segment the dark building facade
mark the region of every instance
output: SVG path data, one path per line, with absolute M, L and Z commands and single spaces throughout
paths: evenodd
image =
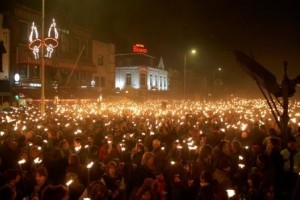
M 46 98 L 51 98 L 58 94 L 65 98 L 71 97 L 77 94 L 84 94 L 84 91 L 80 91 L 80 88 L 89 88 L 93 75 L 96 71 L 96 67 L 92 61 L 92 34 L 91 30 L 78 26 L 71 22 L 66 14 L 60 8 L 45 12 L 45 31 L 44 38 L 47 34 L 51 23 L 55 17 L 58 34 L 58 47 L 54 49 L 53 53 L 51 58 L 45 58 L 45 92 Z M 4 19 L 5 28 L 9 29 L 11 37 L 10 44 L 10 67 L 9 80 L 14 89 L 30 98 L 39 98 L 41 85 L 41 59 L 36 59 L 29 47 L 29 37 L 31 30 L 32 22 L 35 22 L 39 36 L 41 33 L 41 12 L 32 9 L 16 3 L 14 6 L 10 6 L 10 10 L 5 14 Z M 16 85 L 13 78 L 15 74 L 20 74 L 20 80 Z

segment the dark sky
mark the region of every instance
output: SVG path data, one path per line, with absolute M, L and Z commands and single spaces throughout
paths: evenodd
M 145 44 L 151 54 L 157 57 L 163 56 L 166 66 L 181 68 L 183 64 L 183 55 L 192 48 L 196 48 L 198 52 L 197 56 L 188 58 L 188 65 L 200 72 L 210 73 L 213 68 L 222 67 L 229 77 L 235 78 L 237 74 L 241 74 L 242 80 L 246 73 L 238 73 L 242 70 L 233 57 L 233 50 L 242 50 L 254 56 L 256 60 L 267 68 L 278 77 L 278 81 L 281 81 L 282 62 L 286 59 L 289 63 L 289 73 L 291 78 L 300 74 L 300 9 L 298 1 L 286 0 L 84 0 L 64 0 L 70 15 L 75 19 L 80 19 L 80 23 L 93 26 L 98 38 L 115 43 L 117 53 L 124 53 L 130 51 L 132 44 L 139 43 Z
M 182 68 L 184 54 L 192 48 L 196 48 L 198 53 L 195 57 L 188 57 L 188 66 L 202 73 L 211 73 L 212 69 L 222 67 L 229 78 L 245 80 L 246 74 L 242 72 L 241 68 L 234 58 L 233 50 L 241 50 L 254 56 L 256 60 L 276 75 L 279 81 L 281 81 L 282 62 L 286 59 L 289 63 L 289 74 L 291 78 L 300 74 L 300 3 L 296 0 L 46 0 L 46 7 L 56 2 L 65 9 L 74 22 L 93 28 L 96 36 L 99 40 L 115 43 L 116 47 L 116 53 L 126 53 L 130 51 L 133 44 L 140 43 L 144 44 L 148 49 L 149 54 L 158 57 L 162 56 L 167 67 Z M 36 0 L 19 0 L 27 3 L 32 2 L 37 7 Z

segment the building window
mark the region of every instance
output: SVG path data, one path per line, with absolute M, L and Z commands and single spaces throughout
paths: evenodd
M 151 73 L 150 75 L 150 87 L 154 86 L 153 85 L 153 78 Z
M 142 87 L 146 85 L 146 75 L 144 74 L 140 74 L 140 86 L 142 86 Z
M 156 74 L 155 77 L 155 86 L 158 86 L 158 78 Z
M 100 86 L 103 87 L 105 87 L 105 77 L 101 77 L 101 82 Z
M 23 44 L 28 44 L 28 38 L 29 34 L 28 29 L 28 24 L 26 22 L 20 21 L 19 22 L 18 26 L 19 28 L 19 42 Z
M 126 74 L 126 84 L 127 86 L 131 86 L 131 74 Z
M 66 34 L 62 32 L 60 36 L 60 43 L 59 48 L 60 46 L 60 52 L 65 53 L 69 52 L 68 51 L 68 38 Z
M 21 78 L 28 78 L 28 65 L 24 64 L 23 65 L 19 65 L 19 73 Z
M 29 71 L 30 75 L 30 78 L 35 79 L 39 79 L 40 77 L 40 70 L 39 66 L 35 65 L 34 66 L 30 66 L 30 73 Z
M 165 76 L 164 79 L 164 87 L 167 88 L 167 80 Z
M 97 76 L 95 76 L 95 87 L 99 87 L 100 85 L 100 78 Z
M 163 84 L 162 76 L 160 76 L 160 88 L 162 88 L 162 82 Z
M 102 66 L 104 65 L 104 59 L 103 55 L 98 55 L 97 58 L 97 62 L 96 60 L 97 64 L 97 65 Z

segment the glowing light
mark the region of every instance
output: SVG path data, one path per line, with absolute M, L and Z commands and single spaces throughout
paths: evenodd
M 230 198 L 234 196 L 235 196 L 235 191 L 231 189 L 228 189 L 226 190 L 228 198 Z
M 87 168 L 89 169 L 93 166 L 94 162 L 89 162 L 91 163 L 87 164 Z
M 238 166 L 242 169 L 246 166 L 243 164 L 238 164 Z
M 37 59 L 39 58 L 39 54 L 41 46 L 44 45 L 45 45 L 46 49 L 46 55 L 42 55 L 49 58 L 51 58 L 52 54 L 54 50 L 58 45 L 58 40 L 57 42 L 58 36 L 58 32 L 56 28 L 56 24 L 55 19 L 52 19 L 52 23 L 49 28 L 48 33 L 48 37 L 45 38 L 42 42 L 40 38 L 39 40 L 39 35 L 37 29 L 34 22 L 32 23 L 31 30 L 29 37 L 29 49 L 31 49 L 34 55 L 34 58 Z
M 77 152 L 81 150 L 81 146 L 77 146 L 79 147 L 75 147 L 75 151 Z
M 34 163 L 36 164 L 40 164 L 42 161 L 38 156 L 35 160 L 34 158 Z
M 18 161 L 18 164 L 21 165 L 27 162 L 26 161 L 25 159 L 22 159 Z
M 71 179 L 66 182 L 66 186 L 70 187 L 69 186 L 73 183 L 73 180 Z

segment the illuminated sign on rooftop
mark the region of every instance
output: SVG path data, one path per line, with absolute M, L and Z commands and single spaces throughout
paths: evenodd
M 136 53 L 142 53 L 146 54 L 147 52 L 147 48 L 145 48 L 143 44 L 137 44 L 133 45 L 133 52 Z

